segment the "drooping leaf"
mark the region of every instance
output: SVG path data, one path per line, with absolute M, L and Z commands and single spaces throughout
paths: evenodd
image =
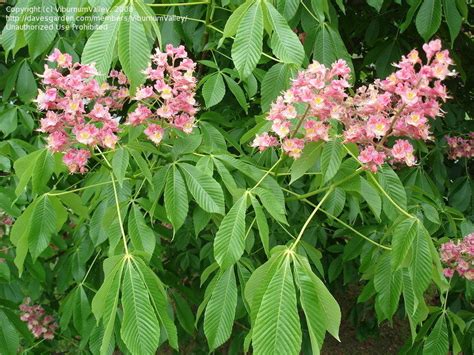
M 268 287 L 263 296 L 261 304 L 257 314 L 254 327 L 252 329 L 252 342 L 255 354 L 274 354 L 278 353 L 287 354 L 299 354 L 301 346 L 302 336 L 297 307 L 296 294 L 290 263 L 290 257 L 285 255 L 281 265 L 272 278 Z
M 150 302 L 150 298 L 145 285 L 141 279 L 139 274 L 133 265 L 133 262 L 130 258 L 126 263 L 124 271 L 124 277 L 121 289 L 122 297 L 123 316 L 120 334 L 124 342 L 131 353 L 142 354 L 155 354 L 158 347 L 160 336 L 160 329 L 156 315 Z
M 295 33 L 291 30 L 286 21 L 274 7 L 270 2 L 265 2 L 265 6 L 271 26 L 273 30 L 271 38 L 271 44 L 274 54 L 281 60 L 286 63 L 293 63 L 298 65 L 302 64 L 305 55 L 303 46 Z
M 417 235 L 413 243 L 413 252 L 411 268 L 411 272 L 414 283 L 414 289 L 417 296 L 421 297 L 431 281 L 432 263 L 432 258 L 429 244 L 431 243 L 429 234 L 421 223 L 418 223 L 418 230 Z
M 118 56 L 123 69 L 129 80 L 132 91 L 146 79 L 142 72 L 146 69 L 149 62 L 151 47 L 147 38 L 145 27 L 137 10 L 134 5 L 129 5 L 129 10 L 126 14 L 127 18 L 120 22 L 120 26 L 118 32 Z
M 98 81 L 104 81 L 109 71 L 114 54 L 114 50 L 117 42 L 118 32 L 121 21 L 116 21 L 124 12 L 124 6 L 123 3 L 116 6 L 109 12 L 109 16 L 106 17 L 101 27 L 97 28 L 87 41 L 82 54 L 82 63 L 87 64 L 95 63 L 97 71 L 99 72 Z
M 391 260 L 392 266 L 394 270 L 400 269 L 404 260 L 408 253 L 411 247 L 414 240 L 417 236 L 418 232 L 418 222 L 415 218 L 409 219 L 408 218 L 403 220 L 395 226 L 393 230 L 392 245 L 393 250 Z
M 415 21 L 417 30 L 424 40 L 427 41 L 435 34 L 439 27 L 441 23 L 441 19 L 442 15 L 441 10 L 441 0 L 423 0 Z
M 326 182 L 333 178 L 336 174 L 341 166 L 342 160 L 346 153 L 344 148 L 341 143 L 336 140 L 331 140 L 324 145 L 321 156 L 321 171 L 324 177 L 324 181 Z
M 234 270 L 234 268 L 230 267 L 221 274 L 214 288 L 206 309 L 204 321 L 204 332 L 208 341 L 209 347 L 211 351 L 217 348 L 226 342 L 230 337 L 233 325 L 237 303 L 237 288 Z
M 46 51 L 53 41 L 57 33 L 57 26 L 59 18 L 56 8 L 56 0 L 32 0 L 27 4 L 31 8 L 39 9 L 38 11 L 33 13 L 30 25 L 25 31 L 25 35 L 28 45 L 29 52 L 33 60 L 34 59 Z
M 241 78 L 243 79 L 248 77 L 252 73 L 261 57 L 263 41 L 263 15 L 261 2 L 257 1 L 250 6 L 243 16 L 238 26 L 234 43 L 232 47 L 232 58 Z
M 213 213 L 224 214 L 224 197 L 222 189 L 216 180 L 190 164 L 180 163 L 179 166 L 185 178 L 189 190 L 201 208 L 208 212 Z
M 2 354 L 9 355 L 16 355 L 20 344 L 20 338 L 18 332 L 5 314 L 1 309 L 0 312 L 0 346 Z
M 204 98 L 207 109 L 221 102 L 224 97 L 225 93 L 225 86 L 223 76 L 220 72 L 216 72 L 209 77 L 205 82 L 202 88 L 202 94 Z
M 247 194 L 244 194 L 234 205 L 225 216 L 220 225 L 215 237 L 214 246 L 214 256 L 221 268 L 225 269 L 231 266 L 240 259 L 244 251 L 245 243 L 245 214 L 247 207 Z
M 449 349 L 449 345 L 448 330 L 446 319 L 444 314 L 441 314 L 439 317 L 430 333 L 426 339 L 423 349 L 423 354 L 431 355 L 435 355 L 448 354 Z
M 312 271 L 307 259 L 298 256 L 295 262 L 295 277 L 300 293 L 300 300 L 304 311 L 313 349 L 313 352 L 318 352 L 321 347 L 326 330 L 330 332 L 336 339 L 339 339 L 339 329 L 341 318 L 341 313 L 340 308 L 337 302 L 327 289 L 323 283 Z
M 373 214 L 374 214 L 379 220 L 382 206 L 382 201 L 377 190 L 370 184 L 364 178 L 360 177 L 361 189 L 361 194 L 364 199 L 367 203 Z
M 251 202 L 254 210 L 260 237 L 264 250 L 268 257 L 270 252 L 269 239 L 269 228 L 267 220 L 264 212 L 261 205 L 255 197 L 251 195 Z
M 262 84 L 261 92 L 262 100 L 261 104 L 262 106 L 262 111 L 266 113 L 270 107 L 271 102 L 275 100 L 281 93 L 289 87 L 290 83 L 290 78 L 295 74 L 296 70 L 296 65 L 292 64 L 284 63 L 277 63 L 270 68 L 265 75 Z
M 155 248 L 156 242 L 156 238 L 152 229 L 147 225 L 143 215 L 137 205 L 132 204 L 128 219 L 128 232 L 133 245 L 136 250 L 139 250 L 144 252 L 151 256 Z
M 172 318 L 171 305 L 167 294 L 163 284 L 154 272 L 146 265 L 144 261 L 139 258 L 134 258 L 139 271 L 143 277 L 143 280 L 149 292 L 152 304 L 157 313 L 157 316 L 163 326 L 165 332 L 169 343 L 174 349 L 178 350 L 178 345 L 177 330 Z
M 127 150 L 123 147 L 121 147 L 116 150 L 112 159 L 112 169 L 114 174 L 118 181 L 120 186 L 122 186 L 129 163 L 129 154 Z
M 391 252 L 385 252 L 377 261 L 376 274 L 375 272 L 374 282 L 375 290 L 378 292 L 376 300 L 378 306 L 383 312 L 385 319 L 391 319 L 398 307 L 402 284 L 402 271 L 398 270 L 393 272 L 391 266 Z
M 164 197 L 166 213 L 175 230 L 178 230 L 183 224 L 186 218 L 188 210 L 188 198 L 185 183 L 180 171 L 179 171 L 174 164 L 168 171 L 165 188 Z
M 314 167 L 316 163 L 320 156 L 320 149 L 323 143 L 319 142 L 309 142 L 305 147 L 299 159 L 296 159 L 293 163 L 291 167 L 291 178 L 290 185 L 304 175 L 307 171 Z

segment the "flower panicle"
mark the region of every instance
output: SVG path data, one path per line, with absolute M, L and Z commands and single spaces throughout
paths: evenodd
M 377 79 L 372 84 L 361 86 L 352 94 L 350 90 L 350 69 L 344 60 L 338 60 L 329 68 L 315 60 L 292 81 L 291 87 L 280 95 L 271 106 L 267 119 L 272 122 L 270 131 L 258 135 L 251 145 L 262 151 L 270 147 L 281 147 L 283 152 L 296 159 L 300 156 L 305 144 L 314 141 L 329 141 L 336 120 L 343 128 L 341 134 L 345 143 L 356 143 L 360 148 L 359 160 L 367 169 L 376 172 L 379 166 L 386 162 L 411 166 L 417 164 L 411 140 L 430 140 L 429 120 L 443 115 L 440 105 L 449 98 L 443 80 L 456 74 L 450 68 L 453 63 L 447 50 L 442 50 L 441 41 L 435 40 L 423 46 L 425 62 L 420 56 L 418 51 L 414 49 L 398 63 L 394 64 L 396 71 L 383 80 Z M 390 136 L 398 139 L 390 140 L 390 147 L 387 141 Z

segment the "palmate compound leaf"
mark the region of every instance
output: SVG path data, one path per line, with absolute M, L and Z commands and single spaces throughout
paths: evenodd
M 297 306 L 296 294 L 291 267 L 291 253 L 283 253 L 281 257 L 283 259 L 280 265 L 276 270 L 263 296 L 252 330 L 252 341 L 254 353 L 258 355 L 263 354 L 298 354 L 301 347 L 302 335 L 298 313 Z
M 247 199 L 248 195 L 246 192 L 234 205 L 225 216 L 222 221 L 216 234 L 214 245 L 214 256 L 221 268 L 225 269 L 229 267 L 239 260 L 243 253 L 245 245 L 245 214 L 247 207 Z
M 234 270 L 234 268 L 230 267 L 220 275 L 212 293 L 206 308 L 204 322 L 204 331 L 211 351 L 212 351 L 227 341 L 231 335 L 237 303 L 237 288 Z
M 124 276 L 121 289 L 122 295 L 121 302 L 123 309 L 123 316 L 120 333 L 125 344 L 132 354 L 155 354 L 159 344 L 160 336 L 160 328 L 159 323 L 151 303 L 148 291 L 133 261 L 133 256 L 125 260 Z

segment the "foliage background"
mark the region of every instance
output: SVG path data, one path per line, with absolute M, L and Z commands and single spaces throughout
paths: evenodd
M 225 211 L 229 211 L 245 188 L 252 188 L 277 159 L 274 153 L 257 154 L 249 146 L 250 138 L 264 126 L 264 115 L 273 99 L 288 85 L 289 78 L 313 58 L 328 65 L 340 57 L 352 62 L 355 86 L 387 75 L 402 54 L 436 36 L 450 49 L 460 75 L 448 84 L 452 99 L 444 107 L 447 116 L 433 123 L 434 142 L 419 145 L 421 164 L 413 169 L 387 173 L 402 194 L 407 196 L 406 210 L 421 219 L 435 247 L 449 238 L 458 238 L 472 231 L 473 203 L 472 165 L 467 160 L 447 161 L 445 136 L 472 132 L 474 84 L 471 61 L 474 56 L 471 0 L 366 0 L 258 1 L 273 4 L 284 22 L 255 17 L 251 23 L 234 22 L 240 12 L 255 5 L 253 1 L 221 1 L 148 4 L 141 0 L 128 1 L 136 13 L 183 16 L 187 21 L 132 22 L 128 29 L 115 22 L 113 31 L 69 30 L 22 31 L 2 30 L 0 65 L 0 131 L 3 139 L 0 145 L 0 208 L 17 219 L 33 201 L 58 200 L 68 209 L 67 221 L 49 234 L 52 245 L 34 259 L 26 256 L 23 275 L 15 262 L 16 252 L 12 228 L 6 226 L 0 268 L 1 350 L 13 354 L 19 348 L 39 352 L 64 351 L 68 349 L 96 353 L 103 339 L 103 328 L 95 326 L 90 302 L 104 281 L 103 260 L 119 252 L 110 247 L 118 226 L 112 210 L 111 189 L 106 171 L 101 166 L 85 177 L 67 175 L 58 160 L 44 153 L 42 137 L 35 131 L 40 116 L 33 102 L 38 90 L 37 76 L 43 69 L 43 57 L 56 47 L 87 63 L 95 61 L 101 70 L 121 66 L 136 86 L 154 43 L 184 44 L 198 64 L 202 108 L 198 134 L 180 138 L 153 158 L 154 151 L 130 141 L 125 150 L 136 148 L 151 165 L 151 184 L 142 177 L 132 182 L 120 181 L 119 201 L 133 201 L 127 223 L 133 210 L 157 243 L 146 264 L 135 267 L 152 270 L 167 287 L 168 306 L 175 318 L 181 353 L 200 353 L 219 346 L 228 337 L 216 334 L 195 317 L 209 301 L 210 283 L 222 280 L 235 286 L 236 315 L 224 320 L 233 337 L 220 350 L 238 354 L 251 325 L 243 289 L 251 273 L 268 259 L 269 246 L 283 245 L 298 233 L 312 209 L 308 203 L 294 199 L 284 188 L 301 195 L 321 187 L 317 175 L 320 157 L 298 168 L 287 162 L 279 171 L 280 175 L 266 178 L 258 197 L 265 211 L 250 207 L 243 225 L 246 232 L 245 255 L 232 269 L 219 271 L 212 252 L 214 239 L 223 215 L 207 213 L 190 190 L 179 206 L 190 205 L 185 224 L 182 215 L 175 217 L 167 204 L 163 167 L 177 159 L 209 173 L 225 193 Z M 386 290 L 376 284 L 393 278 L 392 271 L 370 266 L 370 260 L 381 266 L 385 256 L 356 235 L 356 230 L 379 241 L 391 241 L 398 214 L 387 210 L 383 194 L 377 193 L 379 203 L 383 200 L 383 212 L 373 213 L 375 207 L 356 189 L 343 185 L 324 207 L 332 217 L 320 212 L 304 236 L 301 253 L 308 257 L 314 270 L 331 291 L 357 284 L 362 290 L 354 313 L 357 321 L 376 317 L 379 322 L 396 314 L 403 318 L 407 307 L 406 291 Z M 456 352 L 472 353 L 473 343 L 472 283 L 457 279 L 450 285 L 438 274 L 439 268 L 435 261 L 427 290 L 425 323 L 410 317 L 413 334 L 402 351 L 408 353 L 446 353 L 448 347 Z M 36 343 L 18 318 L 18 304 L 27 296 L 44 305 L 59 319 L 60 333 L 53 342 Z M 124 2 L 109 0 L 20 0 L 1 7 L 0 27 L 5 27 L 8 5 L 23 7 L 59 5 L 67 7 L 100 6 L 113 9 Z M 123 320 L 119 311 L 112 342 L 124 352 L 133 351 L 119 330 Z M 127 156 L 128 170 L 116 174 L 119 181 L 142 170 L 139 162 Z M 343 178 L 354 167 L 348 157 L 336 169 Z M 303 350 L 310 353 L 308 325 L 303 322 Z M 177 221 L 184 224 L 175 234 L 160 223 Z M 47 195 L 43 193 L 83 187 L 77 194 Z M 269 233 L 253 218 L 260 212 L 268 222 Z M 304 54 L 290 29 L 304 35 Z M 280 31 L 282 44 L 274 43 L 267 32 Z M 229 306 L 214 300 L 215 313 Z M 310 196 L 309 203 L 318 203 L 322 195 Z M 252 34 L 252 26 L 263 27 Z M 170 164 L 174 175 L 177 168 Z

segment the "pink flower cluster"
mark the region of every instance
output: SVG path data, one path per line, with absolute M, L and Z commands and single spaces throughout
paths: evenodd
M 28 329 L 31 331 L 35 338 L 42 338 L 46 340 L 50 340 L 54 339 L 54 333 L 58 326 L 53 317 L 47 314 L 42 306 L 38 305 L 30 305 L 31 301 L 29 298 L 26 298 L 23 304 L 20 305 L 21 316 L 20 317 L 21 320 L 27 323 Z
M 453 137 L 446 136 L 446 140 L 449 147 L 449 151 L 448 155 L 449 159 L 456 160 L 462 158 L 474 158 L 474 132 L 470 132 L 469 137 L 465 138 L 459 136 Z
M 153 63 L 144 71 L 148 82 L 138 89 L 134 99 L 139 102 L 135 109 L 129 113 L 127 123 L 133 126 L 144 124 L 145 128 L 144 133 L 155 145 L 160 143 L 165 133 L 164 126 L 167 125 L 178 129 L 186 133 L 191 133 L 195 125 L 195 116 L 197 109 L 195 97 L 196 81 L 194 74 L 196 64 L 189 58 L 183 46 L 174 47 L 169 43 L 163 53 L 157 48 L 155 53 L 151 58 Z
M 68 167 L 71 173 L 87 171 L 86 166 L 90 154 L 90 150 L 96 146 L 113 149 L 118 141 L 119 117 L 112 111 L 121 109 L 129 94 L 127 87 L 127 79 L 122 72 L 112 71 L 109 76 L 113 81 L 112 85 L 106 82 L 100 85 L 93 77 L 98 74 L 94 65 L 86 65 L 72 62 L 72 57 L 55 49 L 47 59 L 52 65 L 45 65 L 45 72 L 41 76 L 44 90 L 39 90 L 36 101 L 39 109 L 45 112 L 45 116 L 41 119 L 39 131 L 48 133 L 47 141 L 49 149 L 54 152 L 64 152 L 64 162 Z
M 474 278 L 474 233 L 471 233 L 463 238 L 463 239 L 455 243 L 450 241 L 441 245 L 440 252 L 442 262 L 447 266 L 443 271 L 445 276 L 449 278 L 453 277 L 454 273 L 457 272 L 460 276 L 472 281 Z
M 393 65 L 398 69 L 384 80 L 376 79 L 372 84 L 363 86 L 357 89 L 354 95 L 350 94 L 348 81 L 351 70 L 343 60 L 339 60 L 329 68 L 315 61 L 306 70 L 299 73 L 289 89 L 279 96 L 273 104 L 267 117 L 272 123 L 271 131 L 257 136 L 251 145 L 261 150 L 280 145 L 284 152 L 294 158 L 298 158 L 306 142 L 322 140 L 327 141 L 336 136 L 330 133 L 331 121 L 340 122 L 343 128 L 342 136 L 345 142 L 357 143 L 361 150 L 359 160 L 369 169 L 375 172 L 379 166 L 385 162 L 405 164 L 412 167 L 416 162 L 413 146 L 406 138 L 426 140 L 430 139 L 428 119 L 443 115 L 439 104 L 448 98 L 445 87 L 441 82 L 447 77 L 456 74 L 448 68 L 453 64 L 448 52 L 441 49 L 441 41 L 435 40 L 423 46 L 427 62 L 422 61 L 417 50 L 413 50 L 398 63 Z

